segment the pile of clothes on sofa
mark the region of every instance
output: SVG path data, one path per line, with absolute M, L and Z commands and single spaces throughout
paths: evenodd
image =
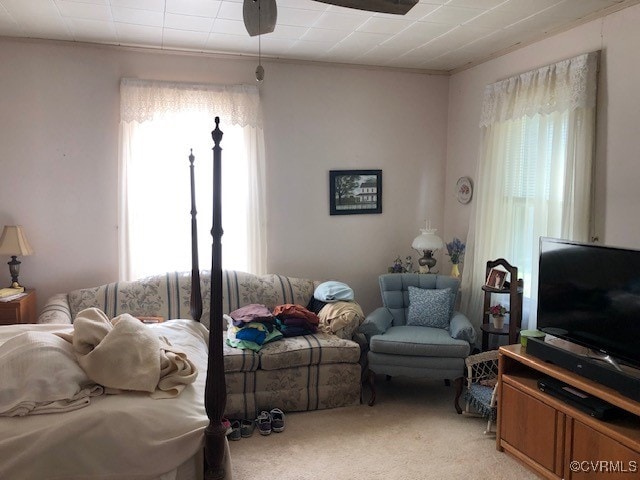
M 315 290 L 313 296 L 306 306 L 291 304 L 278 305 L 271 309 L 261 304 L 250 304 L 224 315 L 227 325 L 227 344 L 232 347 L 259 351 L 264 344 L 283 338 L 313 334 L 320 332 L 334 334 L 342 338 L 350 338 L 365 318 L 361 308 L 354 300 L 354 292 L 347 284 L 335 281 L 321 283 Z

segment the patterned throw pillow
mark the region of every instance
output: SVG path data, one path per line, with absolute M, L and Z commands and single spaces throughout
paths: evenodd
M 451 315 L 451 289 L 421 289 L 413 286 L 409 286 L 409 303 L 407 325 L 420 326 L 424 326 L 447 329 Z

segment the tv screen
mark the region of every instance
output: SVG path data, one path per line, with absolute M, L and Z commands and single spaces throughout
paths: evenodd
M 541 238 L 540 247 L 537 327 L 544 332 L 609 355 L 617 360 L 640 368 L 640 251 L 547 238 Z

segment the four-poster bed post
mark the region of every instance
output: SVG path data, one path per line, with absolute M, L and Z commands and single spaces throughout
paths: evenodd
M 209 349 L 208 366 L 205 390 L 205 407 L 210 424 L 205 428 L 205 480 L 223 479 L 226 473 L 223 467 L 225 449 L 226 429 L 221 423 L 226 405 L 226 386 L 224 372 L 224 361 L 222 349 L 222 335 L 223 331 L 222 316 L 222 254 L 221 238 L 223 234 L 221 219 L 221 151 L 220 142 L 224 133 L 219 129 L 219 117 L 215 117 L 216 128 L 211 132 L 214 143 L 213 152 L 213 220 L 211 233 L 213 238 L 212 253 L 209 340 Z
M 195 321 L 200 322 L 203 308 L 200 281 L 198 248 L 197 221 L 196 217 L 197 213 L 195 199 L 195 185 L 194 162 L 195 158 L 191 150 L 189 157 L 190 166 L 191 198 L 191 236 L 192 258 L 190 312 L 191 316 Z

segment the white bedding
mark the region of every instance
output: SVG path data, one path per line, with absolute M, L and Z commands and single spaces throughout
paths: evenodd
M 199 323 L 189 320 L 171 320 L 157 325 L 148 325 L 170 341 L 172 345 L 185 352 L 198 369 L 198 376 L 195 382 L 184 389 L 178 397 L 165 399 L 152 399 L 148 393 L 132 392 L 91 398 L 89 406 L 70 412 L 20 417 L 0 417 L 0 479 L 61 479 L 68 480 L 85 479 L 136 480 L 162 478 L 172 478 L 172 472 L 202 450 L 203 432 L 208 423 L 204 405 L 204 387 L 206 378 L 208 330 Z M 0 345 L 17 334 L 30 330 L 45 332 L 71 332 L 73 325 L 16 325 L 0 327 Z

